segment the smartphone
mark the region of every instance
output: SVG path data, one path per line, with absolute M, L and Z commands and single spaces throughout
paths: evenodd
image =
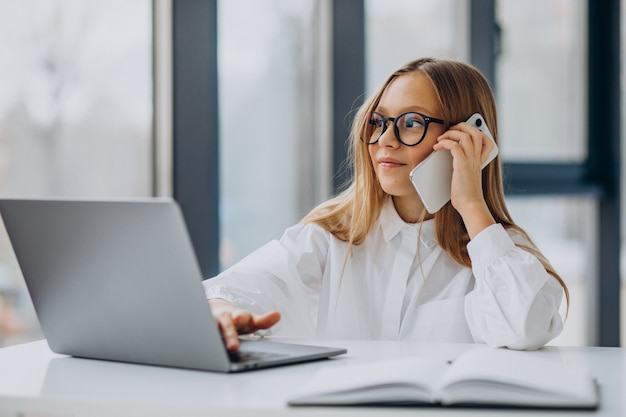
M 451 152 L 445 148 L 441 150 L 434 152 L 412 170 L 409 175 L 410 179 L 414 186 L 427 211 L 431 214 L 433 214 L 440 210 L 451 198 L 451 186 L 453 169 Z M 495 144 L 493 137 L 487 126 L 483 116 L 476 112 L 466 121 L 480 130 Z M 482 169 L 497 156 L 498 152 L 497 146 L 496 145 L 482 166 Z

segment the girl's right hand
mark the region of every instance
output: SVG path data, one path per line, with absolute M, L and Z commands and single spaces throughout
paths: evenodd
M 247 334 L 252 333 L 258 330 L 267 329 L 277 323 L 280 319 L 280 314 L 277 310 L 262 315 L 258 315 L 246 310 L 242 310 L 231 303 L 223 299 L 216 298 L 208 300 L 213 315 L 223 336 L 226 347 L 229 351 L 236 351 L 239 347 L 239 334 Z

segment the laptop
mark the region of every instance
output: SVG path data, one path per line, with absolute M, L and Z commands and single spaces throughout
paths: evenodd
M 53 352 L 79 357 L 222 372 L 235 372 L 327 358 L 345 353 L 347 349 L 273 342 L 262 339 L 257 341 L 243 340 L 237 354 L 231 354 L 227 351 L 204 294 L 201 273 L 180 207 L 173 199 L 148 198 L 127 200 L 53 199 L 0 199 L 0 212 L 22 272 L 43 332 Z

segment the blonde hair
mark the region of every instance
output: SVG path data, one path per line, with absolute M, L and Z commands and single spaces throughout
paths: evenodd
M 351 127 L 349 157 L 353 179 L 341 193 L 316 207 L 302 219 L 302 223 L 316 223 L 340 240 L 348 243 L 347 259 L 353 246 L 363 242 L 371 227 L 375 223 L 388 196 L 381 187 L 370 159 L 367 143 L 360 138 L 366 137 L 367 121 L 370 114 L 377 106 L 383 93 L 393 80 L 405 74 L 421 72 L 431 80 L 437 95 L 446 127 L 467 119 L 472 114 L 477 112 L 483 115 L 497 144 L 498 138 L 495 98 L 487 80 L 475 67 L 461 62 L 428 58 L 424 58 L 407 63 L 390 75 L 382 85 L 359 109 Z M 530 245 L 517 245 L 538 258 L 548 273 L 558 280 L 564 290 L 568 309 L 570 298 L 566 284 L 539 250 L 525 231 L 514 223 L 505 203 L 500 158 L 496 159 L 482 170 L 483 195 L 494 220 L 508 230 L 515 230 L 528 241 Z M 472 267 L 467 248 L 470 239 L 461 217 L 449 201 L 434 217 L 437 240 L 442 247 L 455 261 L 464 266 Z

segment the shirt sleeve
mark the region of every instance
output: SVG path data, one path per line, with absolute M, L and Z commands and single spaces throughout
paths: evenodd
M 523 249 L 516 246 L 513 239 L 500 224 L 495 224 L 482 231 L 467 245 L 475 278 L 475 287 L 466 297 L 465 311 L 469 326 L 475 341 L 498 347 L 507 347 L 513 349 L 535 349 L 541 347 L 558 335 L 562 329 L 562 321 L 559 310 L 564 291 L 559 282 L 547 272 L 541 263 L 534 255 Z
M 286 230 L 281 239 L 271 241 L 228 269 L 213 278 L 205 280 L 203 284 L 207 298 L 223 298 L 241 308 L 260 314 L 275 310 L 281 312 L 281 320 L 267 333 L 293 337 L 314 337 L 322 276 L 328 252 L 328 233 L 319 226 L 311 224 L 299 224 Z

